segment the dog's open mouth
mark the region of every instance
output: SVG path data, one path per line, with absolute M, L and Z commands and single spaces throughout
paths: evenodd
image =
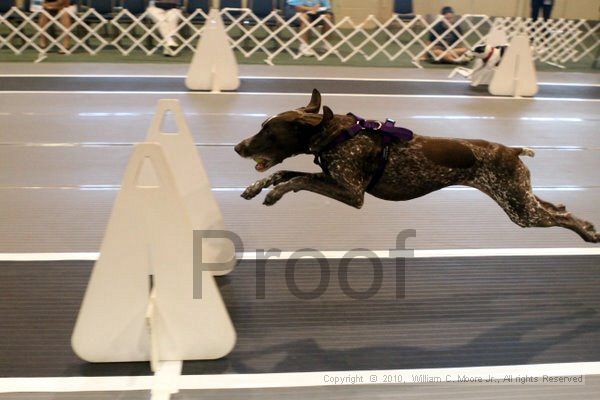
M 267 158 L 259 157 L 255 157 L 254 160 L 256 163 L 255 169 L 260 172 L 265 171 L 275 165 L 275 161 L 271 160 Z

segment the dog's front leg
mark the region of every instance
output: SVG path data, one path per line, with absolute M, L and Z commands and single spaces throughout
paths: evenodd
M 293 178 L 301 176 L 311 175 L 310 173 L 295 171 L 282 170 L 272 174 L 268 177 L 257 181 L 251 185 L 247 187 L 245 191 L 241 195 L 244 199 L 249 200 L 261 193 L 262 189 L 288 181 Z
M 274 187 L 267 195 L 263 203 L 268 206 L 275 204 L 285 194 L 292 191 L 297 192 L 301 190 L 305 190 L 326 196 L 344 203 L 356 208 L 361 208 L 364 202 L 364 191 L 355 191 L 343 186 L 333 179 L 321 173 L 316 174 L 308 174 L 303 176 L 295 177 Z

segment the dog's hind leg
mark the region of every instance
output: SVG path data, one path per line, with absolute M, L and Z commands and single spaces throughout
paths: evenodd
M 240 195 L 245 199 L 249 200 L 253 198 L 259 194 L 265 188 L 285 182 L 293 178 L 301 176 L 311 175 L 310 173 L 295 171 L 282 170 L 272 174 L 266 178 L 258 180 L 251 185 L 247 187 L 245 191 Z
M 512 221 L 522 227 L 548 227 L 557 226 L 572 230 L 588 242 L 600 242 L 600 236 L 595 230 L 591 223 L 579 219 L 561 210 L 561 207 L 539 199 L 532 191 L 529 170 L 519 159 L 513 168 L 506 168 L 499 171 L 495 168 L 487 168 L 480 172 L 479 176 L 475 179 L 472 185 L 492 197 L 503 209 Z
M 564 204 L 558 203 L 560 204 L 554 204 L 546 201 L 542 199 L 537 196 L 535 196 L 537 200 L 540 204 L 546 208 L 556 212 L 560 212 L 562 213 L 566 212 L 566 208 Z

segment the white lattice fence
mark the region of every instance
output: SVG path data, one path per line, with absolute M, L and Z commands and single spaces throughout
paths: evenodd
M 596 21 L 559 19 L 546 21 L 517 18 L 494 18 L 484 15 L 462 15 L 440 35 L 432 28 L 442 20 L 442 15 L 431 20 L 421 15 L 407 21 L 395 16 L 385 22 L 369 15 L 363 22 L 356 23 L 347 17 L 334 22 L 322 16 L 310 24 L 302 25 L 300 14 L 287 19 L 276 11 L 261 19 L 249 9 L 224 9 L 221 12 L 232 47 L 247 58 L 260 54 L 270 64 L 280 56 L 297 59 L 303 56 L 299 49 L 305 33 L 309 32 L 312 38 L 307 44 L 317 60 L 333 57 L 344 63 L 355 57 L 361 57 L 368 62 L 377 58 L 392 61 L 405 57 L 418 65 L 420 60 L 427 58 L 438 60 L 459 47 L 470 47 L 483 42 L 493 26 L 505 31 L 509 39 L 517 33 L 524 33 L 530 36 L 536 59 L 559 66 L 569 62 L 578 62 L 588 57 L 592 63 L 600 42 L 600 23 Z M 162 50 L 165 40 L 148 14 L 134 15 L 124 9 L 111 16 L 104 16 L 91 9 L 80 12 L 68 11 L 72 23 L 69 29 L 60 24 L 60 15 L 52 16 L 44 10 L 30 13 L 14 8 L 0 16 L 0 49 L 19 54 L 28 49 L 41 52 L 55 48 L 67 53 L 80 52 L 96 54 L 106 49 L 115 49 L 125 56 L 135 51 L 150 55 Z M 194 51 L 208 15 L 199 9 L 192 14 L 183 14 L 173 34 L 179 45 L 174 51 L 175 55 L 184 51 Z M 52 21 L 42 29 L 37 22 L 42 13 Z M 453 31 L 460 39 L 456 42 L 447 44 L 444 38 Z M 42 35 L 49 42 L 45 50 L 39 45 Z M 64 40 L 68 36 L 70 48 L 66 48 Z M 442 50 L 433 54 L 435 48 Z

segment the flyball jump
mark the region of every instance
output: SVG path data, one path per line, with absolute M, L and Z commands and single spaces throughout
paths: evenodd
M 562 227 L 572 230 L 588 242 L 600 242 L 600 236 L 591 223 L 574 217 L 562 204 L 556 205 L 541 199 L 533 193 L 528 169 L 519 156 L 535 156 L 531 149 L 507 146 L 482 140 L 455 139 L 421 136 L 404 129 L 395 127 L 392 119 L 385 122 L 367 121 L 352 114 L 336 115 L 326 105 L 321 116 L 321 95 L 315 88 L 310 103 L 305 107 L 283 112 L 265 121 L 259 133 L 237 144 L 234 150 L 242 157 L 255 159 L 257 171 L 265 171 L 289 157 L 301 154 L 312 154 L 324 172 L 310 173 L 294 171 L 279 171 L 250 185 L 241 195 L 246 199 L 254 198 L 265 188 L 273 186 L 264 201 L 264 205 L 274 205 L 285 193 L 306 190 L 326 196 L 357 208 L 362 208 L 365 193 L 387 200 L 396 201 L 410 200 L 452 185 L 463 185 L 476 188 L 491 197 L 506 213 L 512 221 L 522 227 Z

